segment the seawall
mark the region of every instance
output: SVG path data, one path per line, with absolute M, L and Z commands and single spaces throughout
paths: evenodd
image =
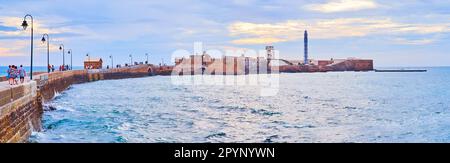
M 308 72 L 318 72 L 349 71 L 373 71 L 374 67 L 373 60 L 355 59 L 348 59 L 350 60 L 346 60 L 338 62 L 333 63 L 333 61 L 322 64 L 319 60 L 319 65 L 287 65 L 279 66 L 279 72 L 291 73 Z
M 30 136 L 33 131 L 40 131 L 42 127 L 43 101 L 47 101 L 52 99 L 56 92 L 62 92 L 73 84 L 77 84 L 102 80 L 134 78 L 156 75 L 165 75 L 165 72 L 163 68 L 157 68 L 151 65 L 140 65 L 136 66 L 115 69 L 101 70 L 79 70 L 49 73 L 45 73 L 34 76 L 34 80 L 18 86 L 10 86 L 4 83 L 0 85 L 0 143 L 18 143 L 27 142 Z
M 5 88 L 6 87 L 0 88 L 0 142 L 26 142 L 32 131 L 39 131 L 41 128 L 41 119 L 43 112 L 42 104 L 40 96 L 38 94 L 36 83 L 34 80 L 23 85 Z

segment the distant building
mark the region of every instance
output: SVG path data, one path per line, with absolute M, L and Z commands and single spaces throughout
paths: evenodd
M 318 64 L 316 64 L 320 67 L 322 67 L 330 65 L 334 63 L 334 61 L 332 60 L 318 60 Z
M 201 55 L 192 55 L 187 58 L 176 58 L 175 63 L 176 67 L 174 68 L 174 72 L 185 75 L 207 74 L 216 75 L 220 74 L 225 75 L 235 75 L 267 73 L 269 69 L 267 68 L 268 62 L 267 58 L 262 57 L 258 57 L 232 56 L 223 56 L 219 58 L 213 58 L 209 55 L 205 53 Z
M 87 69 L 102 69 L 102 66 L 103 62 L 101 58 L 89 58 L 85 60 L 84 63 L 84 68 Z
M 274 46 L 266 46 L 267 55 L 267 59 L 274 59 L 274 57 L 275 51 Z

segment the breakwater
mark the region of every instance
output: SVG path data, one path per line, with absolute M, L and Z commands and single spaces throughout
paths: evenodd
M 90 82 L 101 80 L 135 78 L 154 75 L 166 75 L 169 71 L 164 67 L 156 67 L 152 65 L 140 65 L 136 66 L 115 69 L 99 70 L 80 70 L 46 73 L 41 74 L 34 76 L 34 80 L 17 86 L 10 86 L 6 84 L 0 85 L 0 143 L 17 143 L 26 142 L 33 131 L 40 131 L 42 127 L 41 121 L 43 113 L 43 101 L 51 100 L 54 97 L 55 93 L 63 91 L 73 84 L 76 84 Z

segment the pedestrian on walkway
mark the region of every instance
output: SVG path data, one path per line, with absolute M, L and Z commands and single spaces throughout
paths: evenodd
M 9 65 L 8 66 L 7 72 L 6 70 L 7 76 L 6 77 L 10 85 L 11 85 L 11 75 L 10 77 L 12 67 L 13 66 Z
M 15 85 L 18 85 L 19 73 L 18 68 L 15 64 L 14 66 L 15 80 L 14 78 Z
M 11 68 L 9 72 L 9 81 L 10 85 L 16 85 L 17 82 L 16 81 L 17 75 L 16 70 L 14 65 L 11 65 Z
M 20 82 L 23 84 L 25 80 L 26 74 L 26 72 L 22 65 L 20 65 L 20 67 L 18 71 L 19 73 L 20 78 Z

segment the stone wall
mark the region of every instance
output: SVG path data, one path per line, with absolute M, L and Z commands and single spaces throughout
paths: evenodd
M 70 85 L 75 84 L 87 82 L 87 71 L 85 70 L 76 70 L 72 71 L 56 72 L 53 73 L 40 75 L 36 80 L 38 84 L 39 91 L 41 95 L 45 101 L 49 100 L 53 98 L 56 92 L 60 92 L 63 91 L 69 87 Z
M 372 71 L 373 69 L 373 60 L 372 60 L 353 59 L 349 60 L 346 60 L 342 62 L 335 64 L 331 65 L 330 67 L 331 67 L 333 71 Z
M 353 59 L 348 59 L 350 60 L 345 60 L 334 63 L 330 65 L 325 65 L 331 62 L 319 61 L 319 65 L 287 65 L 279 66 L 279 72 L 293 73 L 304 72 L 320 72 L 341 71 L 372 71 L 373 69 L 373 60 Z
M 234 75 L 257 74 L 266 74 L 268 71 L 267 65 L 268 61 L 264 58 L 240 57 L 234 57 L 228 56 L 223 58 L 213 59 L 204 66 L 202 63 L 201 56 L 193 59 L 184 59 L 178 63 L 173 69 L 173 75 L 201 75 L 203 66 L 205 69 L 204 74 L 213 75 Z
M 28 83 L 8 89 L 1 91 L 2 101 L 9 98 L 11 102 L 6 104 L 0 105 L 0 143 L 15 142 L 26 142 L 32 131 L 39 131 L 41 128 L 41 119 L 43 112 L 41 98 L 38 93 L 36 88 L 36 82 L 33 81 Z

